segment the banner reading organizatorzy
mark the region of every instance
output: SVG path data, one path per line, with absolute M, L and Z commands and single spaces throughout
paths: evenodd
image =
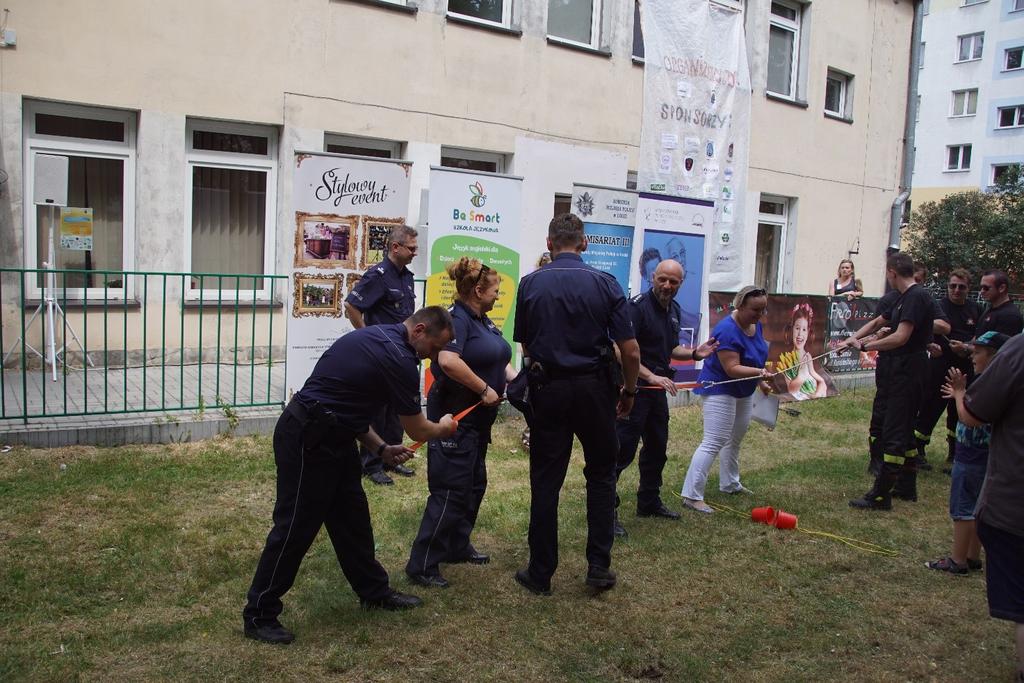
M 448 306 L 452 304 L 455 291 L 453 282 L 446 273 L 446 266 L 464 256 L 478 259 L 501 275 L 499 298 L 489 316 L 515 350 L 512 325 L 505 322 L 513 319 L 520 264 L 519 242 L 521 211 L 522 179 L 518 177 L 431 166 L 428 220 L 429 224 L 429 272 L 426 291 L 426 304 Z
M 737 289 L 742 286 L 743 212 L 749 151 L 750 107 L 751 90 L 743 27 L 743 14 L 704 0 L 643 0 L 641 11 L 645 53 L 644 101 L 638 186 L 641 191 L 712 200 L 715 204 L 714 229 L 709 232 L 711 286 L 720 289 Z
M 381 261 L 386 253 L 386 237 L 392 226 L 404 224 L 408 206 L 410 163 L 390 160 L 321 153 L 296 153 L 293 190 L 294 216 L 290 286 L 286 383 L 288 398 L 303 385 L 322 354 L 339 336 L 354 329 L 343 313 L 342 302 L 362 273 L 371 265 Z

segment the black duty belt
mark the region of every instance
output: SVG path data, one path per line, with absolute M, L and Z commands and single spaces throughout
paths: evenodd
M 594 367 L 582 369 L 567 368 L 543 364 L 544 369 L 549 378 L 554 379 L 582 378 L 600 375 L 606 372 L 607 368 L 603 366 Z

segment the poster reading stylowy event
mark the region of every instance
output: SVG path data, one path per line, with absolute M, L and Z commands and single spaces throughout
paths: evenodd
M 293 200 L 294 215 L 291 270 L 286 383 L 288 396 L 300 389 L 324 351 L 341 335 L 354 329 L 343 313 L 343 301 L 363 271 L 383 258 L 382 238 L 392 226 L 403 224 L 408 208 L 410 163 L 398 161 L 322 153 L 296 153 Z
M 636 210 L 637 195 L 635 191 L 579 184 L 574 184 L 571 210 L 582 219 L 589 246 L 582 255 L 584 262 L 615 277 L 625 293 L 629 294 L 629 279 Z
M 707 224 L 713 258 L 710 264 L 711 286 L 722 289 L 737 289 L 743 285 L 742 253 L 745 240 L 742 219 L 749 151 L 750 105 L 751 90 L 743 25 L 744 14 L 706 0 L 646 0 L 640 5 L 645 52 L 644 101 L 638 181 L 639 190 L 714 201 L 714 221 Z
M 512 346 L 512 324 L 505 324 L 513 319 L 520 264 L 519 239 L 521 215 L 522 178 L 512 176 L 431 166 L 428 218 L 429 224 L 429 271 L 426 290 L 426 304 L 450 306 L 454 299 L 454 283 L 446 273 L 447 266 L 464 256 L 478 259 L 501 275 L 499 297 L 494 308 L 488 315 Z

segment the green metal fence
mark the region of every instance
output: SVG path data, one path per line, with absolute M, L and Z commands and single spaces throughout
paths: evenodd
M 290 301 L 286 275 L 158 272 L 152 271 L 0 268 L 0 353 L 4 354 L 0 379 L 0 420 L 185 410 L 201 412 L 207 409 L 278 405 L 283 404 L 286 325 L 281 300 Z

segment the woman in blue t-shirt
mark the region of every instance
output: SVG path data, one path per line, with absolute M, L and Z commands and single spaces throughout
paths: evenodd
M 452 437 L 430 441 L 428 445 L 428 502 L 405 570 L 412 582 L 429 587 L 447 587 L 448 583 L 440 573 L 439 563 L 487 563 L 490 557 L 477 551 L 469 541 L 487 484 L 485 457 L 497 411 L 507 381 L 516 375 L 510 364 L 511 347 L 487 315 L 493 308 L 499 295 L 500 275 L 479 260 L 464 257 L 446 267 L 447 274 L 455 282 L 456 298 L 451 310 L 454 332 L 453 340 L 438 354 L 438 362 L 431 367 L 435 380 L 428 395 L 427 414 L 457 413 L 479 402 L 479 406 L 459 421 L 457 432 Z
M 719 343 L 718 351 L 706 360 L 699 378 L 700 382 L 723 382 L 734 379 L 749 378 L 749 380 L 699 388 L 694 392 L 703 396 L 704 433 L 702 441 L 693 455 L 682 489 L 683 505 L 701 513 L 712 513 L 713 509 L 704 502 L 704 491 L 708 473 L 716 456 L 720 456 L 720 490 L 727 493 L 750 492 L 739 481 L 739 449 L 750 422 L 753 394 L 759 387 L 767 394 L 771 389 L 765 380 L 772 375 L 764 368 L 769 347 L 763 336 L 760 320 L 767 308 L 767 296 L 764 289 L 749 285 L 738 292 L 733 303 L 734 310 L 715 326 L 711 334 Z

